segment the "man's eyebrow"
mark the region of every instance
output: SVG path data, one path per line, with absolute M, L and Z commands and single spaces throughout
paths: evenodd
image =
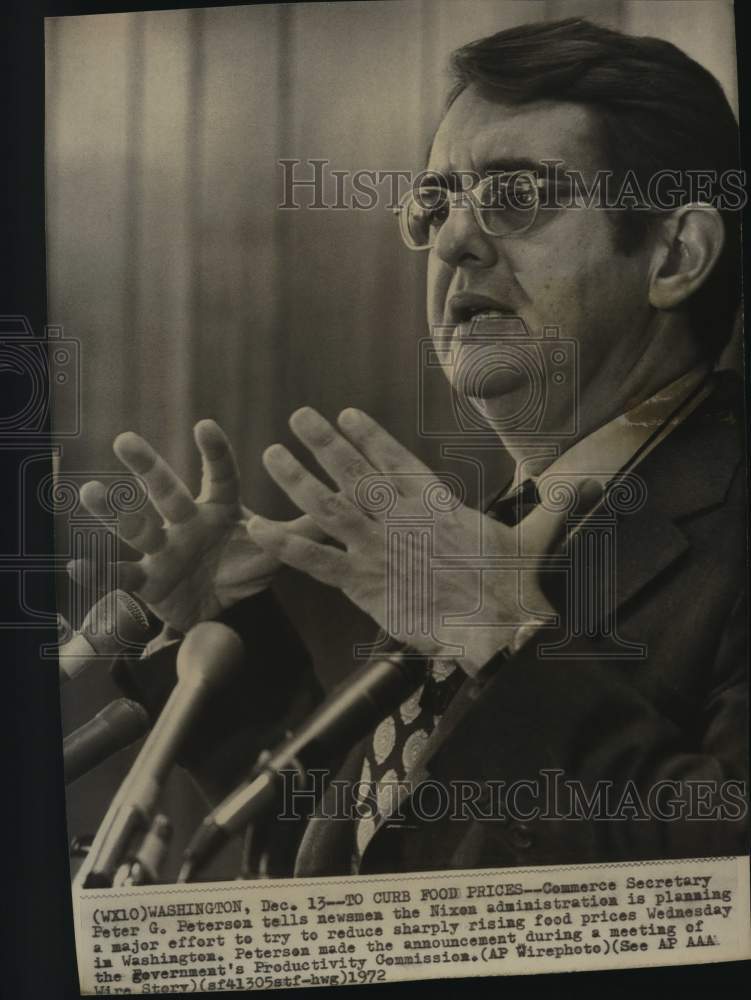
M 505 157 L 491 160 L 483 164 L 479 172 L 486 175 L 491 173 L 510 172 L 525 170 L 536 172 L 546 172 L 546 167 L 544 162 L 525 157 Z
M 458 189 L 462 184 L 466 184 L 466 178 L 474 173 L 479 177 L 500 173 L 509 173 L 519 171 L 530 171 L 542 175 L 547 175 L 555 163 L 555 168 L 561 171 L 566 171 L 565 164 L 559 159 L 554 159 L 538 161 L 528 157 L 499 157 L 481 164 L 477 171 L 450 171 L 444 172 L 439 169 L 427 170 L 428 174 L 444 178 L 451 189 Z

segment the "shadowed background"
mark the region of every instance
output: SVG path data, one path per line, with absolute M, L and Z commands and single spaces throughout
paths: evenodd
M 143 433 L 195 490 L 199 471 L 190 430 L 196 420 L 210 415 L 225 428 L 236 448 L 246 504 L 269 517 L 291 517 L 295 512 L 261 468 L 260 452 L 276 439 L 293 444 L 286 420 L 298 405 L 313 405 L 331 419 L 348 404 L 365 409 L 431 466 L 466 476 L 471 499 L 480 487 L 467 465 L 441 458 L 437 443 L 419 435 L 418 341 L 425 336 L 424 289 L 425 256 L 402 247 L 393 216 L 382 203 L 371 210 L 284 211 L 280 158 L 327 159 L 329 170 L 420 170 L 444 101 L 449 52 L 468 41 L 523 22 L 579 15 L 632 33 L 664 36 L 708 67 L 720 79 L 737 114 L 732 4 L 723 0 L 502 0 L 394 0 L 390 2 L 268 5 L 48 19 L 46 23 L 47 242 L 50 321 L 81 342 L 81 436 L 64 444 L 59 472 L 96 475 L 117 470 L 111 440 L 125 428 Z M 338 594 L 288 571 L 278 585 L 284 603 L 308 643 L 325 684 L 341 677 L 351 661 L 352 642 L 372 639 L 373 624 Z M 127 752 L 70 788 L 70 832 L 93 831 L 132 754 Z M 65 731 L 81 723 L 116 694 L 103 670 L 91 672 L 63 695 Z M 164 804 L 179 827 L 198 821 L 201 805 L 176 775 Z M 434 378 L 423 395 L 427 421 L 437 422 L 450 404 L 447 385 Z M 485 461 L 486 486 L 500 485 L 508 472 L 502 454 Z M 62 610 L 87 605 L 92 594 L 68 594 L 61 580 Z M 61 552 L 67 544 L 67 523 L 58 530 Z

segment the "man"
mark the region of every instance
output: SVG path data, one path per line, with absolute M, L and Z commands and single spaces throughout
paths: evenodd
M 348 755 L 338 775 L 350 790 L 348 822 L 331 820 L 333 782 L 305 830 L 293 870 L 301 875 L 602 861 L 744 853 L 745 843 L 744 483 L 741 412 L 732 378 L 710 372 L 730 333 L 739 295 L 737 229 L 717 194 L 736 161 L 736 124 L 720 87 L 708 73 L 667 42 L 626 37 L 580 20 L 523 26 L 474 43 L 454 54 L 457 84 L 432 144 L 427 173 L 401 210 L 402 233 L 410 248 L 428 251 L 427 319 L 456 396 L 479 413 L 517 464 L 513 484 L 482 514 L 455 500 L 429 508 L 432 535 L 429 549 L 418 548 L 411 533 L 390 533 L 389 513 L 368 501 L 368 484 L 389 487 L 403 521 L 422 517 L 436 476 L 365 414 L 348 408 L 333 425 L 308 407 L 291 415 L 292 430 L 338 487 L 331 490 L 278 444 L 264 452 L 265 468 L 304 514 L 286 525 L 254 517 L 240 504 L 234 460 L 222 432 L 209 420 L 197 424 L 195 436 L 204 461 L 204 487 L 196 500 L 146 442 L 131 433 L 117 438 L 115 452 L 149 486 L 150 505 L 120 522 L 121 537 L 144 554 L 140 562 L 120 564 L 121 585 L 138 593 L 170 628 L 183 633 L 196 622 L 243 607 L 232 622 L 241 631 L 286 634 L 267 587 L 283 562 L 341 590 L 397 642 L 431 659 L 425 684 Z M 219 796 L 249 767 L 266 734 L 256 730 L 248 743 L 188 752 L 187 762 Z M 557 393 L 546 332 L 553 327 L 571 344 L 574 383 Z M 544 408 L 535 429 L 519 421 L 530 395 L 528 357 L 542 359 Z M 287 715 L 280 702 L 278 725 L 302 718 L 317 696 L 310 669 L 296 649 L 287 652 L 301 664 L 294 683 L 312 694 Z M 420 789 L 461 789 L 462 810 L 431 811 Z M 669 208 L 644 198 L 667 173 L 675 186 Z M 89 483 L 82 498 L 92 513 L 105 514 L 103 487 Z M 602 175 L 626 198 L 590 197 Z M 135 671 L 142 686 L 154 686 L 153 664 Z M 710 172 L 715 184 L 696 193 L 696 172 Z

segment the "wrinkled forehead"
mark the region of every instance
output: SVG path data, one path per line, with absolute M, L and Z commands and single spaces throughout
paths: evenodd
M 428 169 L 447 175 L 457 171 L 472 171 L 481 174 L 489 170 L 532 169 L 545 161 L 562 161 L 562 167 L 580 171 L 585 175 L 604 166 L 596 116 L 587 106 L 570 102 L 538 102 L 513 105 L 486 100 L 473 88 L 468 88 L 460 94 L 439 125 L 430 150 Z

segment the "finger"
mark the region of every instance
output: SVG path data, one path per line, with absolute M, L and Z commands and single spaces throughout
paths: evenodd
M 282 445 L 273 445 L 264 452 L 263 461 L 267 470 L 275 481 L 301 510 L 309 515 L 318 526 L 330 536 L 347 545 L 361 539 L 364 527 L 373 524 L 357 510 L 343 493 L 332 492 L 314 476 Z
M 194 501 L 186 486 L 159 454 L 140 436 L 132 432 L 125 432 L 116 438 L 113 447 L 116 455 L 131 471 L 141 476 L 146 484 L 150 499 L 156 509 L 166 521 L 176 524 L 185 522 L 196 513 L 197 509 Z
M 406 480 L 411 473 L 422 477 L 433 474 L 429 468 L 394 438 L 374 420 L 362 411 L 352 408 L 347 408 L 340 413 L 337 422 L 342 431 L 359 450 L 376 470 L 390 474 L 407 474 Z M 422 478 L 419 486 L 415 482 L 415 489 L 421 491 L 426 483 Z
M 234 453 L 227 437 L 216 422 L 208 418 L 197 423 L 194 428 L 194 438 L 202 459 L 202 474 L 201 491 L 197 500 L 225 504 L 235 504 L 239 502 L 240 485 L 238 468 Z
M 91 586 L 93 582 L 95 590 L 99 591 L 102 587 L 96 582 L 99 575 L 96 564 L 92 560 L 82 559 L 75 559 L 68 562 L 66 566 L 66 570 L 72 579 L 81 586 Z
M 247 532 L 254 543 L 286 564 L 302 571 L 325 584 L 342 588 L 348 567 L 347 554 L 338 549 L 323 545 L 288 531 L 283 525 L 255 516 L 248 522 Z
M 286 530 L 315 541 L 323 541 L 329 537 L 315 522 L 309 515 L 304 515 L 285 524 Z
M 309 407 L 305 407 L 292 414 L 289 421 L 291 428 L 300 441 L 309 448 L 321 466 L 350 498 L 354 497 L 357 485 L 367 476 L 372 476 L 376 471 L 359 450 L 315 410 Z
M 105 526 L 125 542 L 141 553 L 154 553 L 164 545 L 165 536 L 161 521 L 149 500 L 139 511 L 128 513 L 116 513 L 116 520 L 113 522 L 113 511 L 107 501 L 105 488 L 102 483 L 95 481 L 85 483 L 80 492 L 81 501 L 88 511 L 101 520 Z
M 126 561 L 120 561 L 115 564 L 115 573 L 119 588 L 140 595 L 147 582 L 147 577 L 142 567 L 140 562 Z
M 285 527 L 289 530 L 295 533 L 314 540 L 324 540 L 330 537 L 313 520 L 309 515 L 306 514 L 285 523 Z M 241 504 L 240 507 L 242 519 L 246 523 L 256 514 Z
M 69 562 L 66 568 L 73 580 L 83 586 L 91 586 L 99 593 L 104 593 L 117 587 L 137 594 L 146 582 L 146 576 L 139 562 L 123 561 L 112 564 L 108 567 L 108 576 L 113 577 L 105 582 L 101 579 L 98 566 L 92 561 L 84 559 L 76 559 Z

